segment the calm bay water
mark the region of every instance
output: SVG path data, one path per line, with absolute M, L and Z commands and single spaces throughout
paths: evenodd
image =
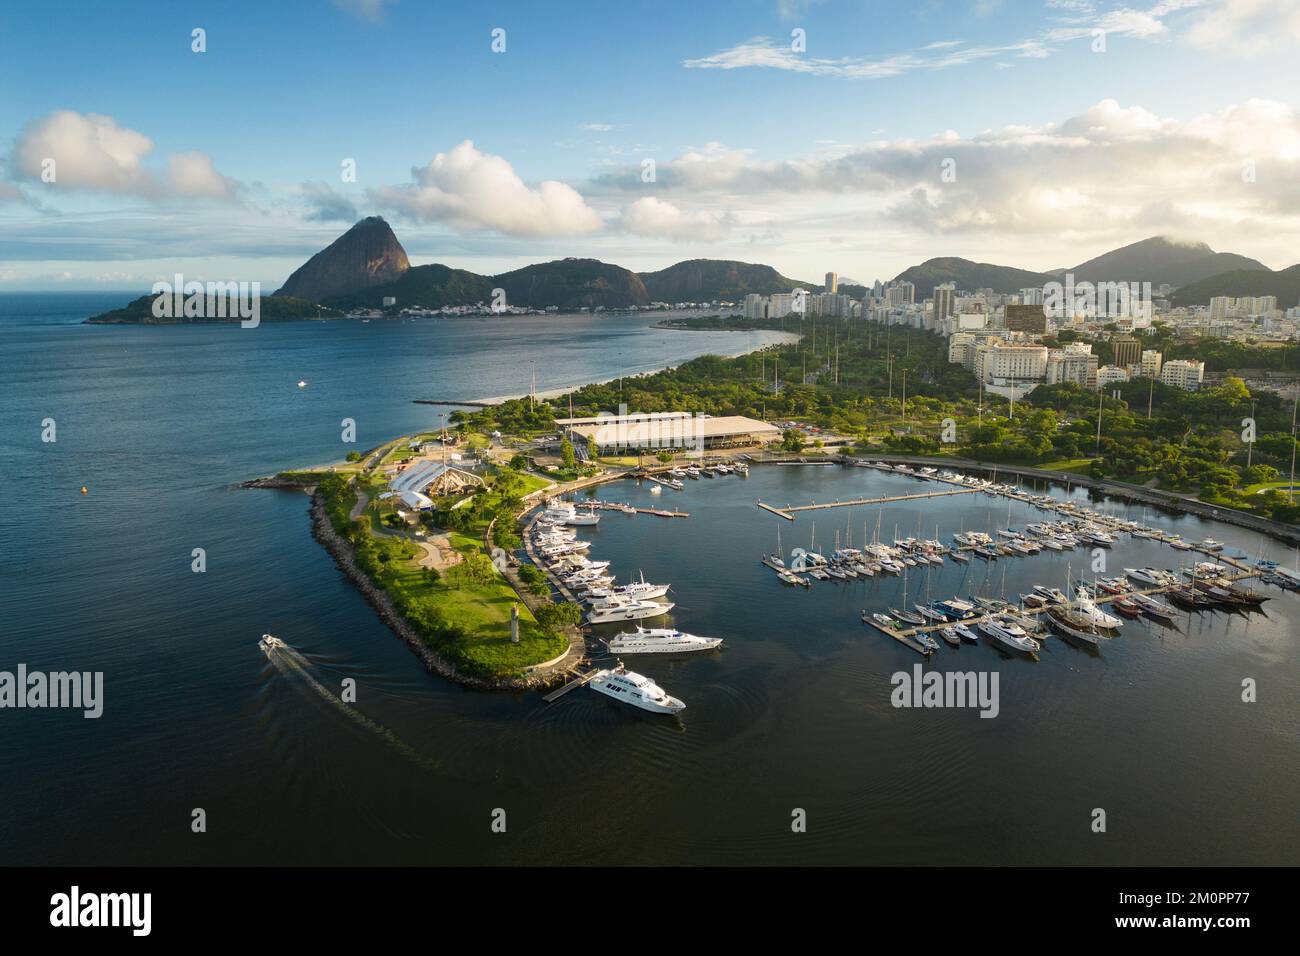
M 706 351 L 737 352 L 762 342 L 759 336 L 650 330 L 648 318 L 316 323 L 212 328 L 82 327 L 78 319 L 121 302 L 110 297 L 0 297 L 0 463 L 9 494 L 0 518 L 0 668 L 104 670 L 106 709 L 99 721 L 60 711 L 0 711 L 0 860 L 10 863 L 1196 863 L 1297 862 L 1297 597 L 1274 591 L 1265 615 L 1184 615 L 1175 629 L 1134 621 L 1096 657 L 1049 640 L 1040 662 L 1005 659 L 989 646 L 943 649 L 930 668 L 999 671 L 1002 715 L 982 721 L 974 711 L 898 711 L 889 706 L 890 675 L 922 659 L 857 622 L 859 611 L 901 603 L 902 579 L 786 589 L 757 560 L 776 545 L 776 520 L 754 506 L 912 491 L 915 481 L 863 469 L 755 467 L 749 477 L 694 481 L 680 494 L 619 482 L 598 492 L 613 500 L 672 502 L 693 515 L 682 521 L 610 514 L 588 536 L 620 573 L 673 582 L 678 626 L 728 639 L 724 651 L 697 659 L 635 663 L 689 705 L 679 721 L 643 715 L 585 690 L 545 706 L 538 696 L 470 693 L 427 674 L 311 540 L 303 495 L 233 489 L 245 477 L 340 457 L 339 420 L 355 418 L 361 447 L 437 422 L 438 410 L 409 400 L 522 393 L 536 358 L 539 390 L 657 367 Z M 1007 502 L 981 495 L 820 514 L 815 520 L 819 545 L 849 534 L 912 535 L 1005 525 Z M 1062 584 L 1083 551 L 908 575 L 909 597 L 1025 590 L 1032 583 Z M 279 672 L 255 646 L 269 630 L 301 652 L 307 672 L 329 688 L 356 677 L 359 711 L 388 730 L 384 736 L 323 701 L 296 672 Z M 1111 554 L 1113 564 L 1175 566 L 1188 557 L 1147 541 L 1124 541 Z M 1256 554 L 1262 542 L 1231 527 L 1162 515 L 1188 537 L 1211 535 Z M 785 548 L 809 544 L 812 519 L 781 525 Z M 790 833 L 791 808 L 808 810 L 808 833 Z M 1259 681 L 1259 703 L 1240 702 L 1243 677 Z M 1092 807 L 1107 809 L 1108 833 L 1088 828 Z M 190 573 L 194 547 L 207 549 L 208 573 Z M 39 442 L 43 418 L 57 420 L 58 442 Z M 490 832 L 492 809 L 506 809 L 508 833 Z M 207 811 L 207 833 L 190 832 L 192 809 Z M 1038 514 L 1015 504 L 1013 526 Z

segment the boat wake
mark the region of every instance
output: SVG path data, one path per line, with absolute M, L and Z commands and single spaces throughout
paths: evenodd
M 277 639 L 271 638 L 269 643 L 265 636 L 259 645 L 270 662 L 286 677 L 299 677 L 325 701 L 344 714 L 355 723 L 382 738 L 395 750 L 408 759 L 431 770 L 442 770 L 441 765 L 435 760 L 419 753 L 390 730 L 357 710 L 355 706 L 346 702 L 316 679 L 309 671 L 313 665 L 300 652 Z

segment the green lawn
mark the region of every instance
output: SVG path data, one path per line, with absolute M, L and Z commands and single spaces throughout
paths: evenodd
M 1076 458 L 1074 459 L 1065 459 L 1041 463 L 1031 466 L 1043 470 L 1075 473 L 1085 475 L 1089 474 L 1091 465 L 1095 459 L 1089 458 Z
M 543 630 L 504 578 L 494 573 L 490 580 L 472 581 L 455 567 L 445 571 L 437 583 L 431 583 L 416 561 L 422 550 L 415 544 L 400 538 L 371 538 L 379 554 L 387 556 L 378 582 L 392 595 L 413 625 L 426 632 L 425 641 L 465 670 L 482 676 L 499 677 L 517 675 L 527 667 L 557 657 L 568 645 L 567 637 Z M 453 548 L 465 555 L 483 555 L 479 538 L 451 531 L 450 538 Z M 427 631 L 421 623 L 435 618 L 455 624 L 462 634 L 451 640 Z M 510 614 L 514 605 L 519 605 L 521 643 L 510 643 Z
M 1293 483 L 1288 479 L 1281 479 L 1273 481 L 1258 483 L 1248 486 L 1241 490 L 1244 495 L 1254 495 L 1273 488 L 1279 488 L 1285 491 Z M 1299 491 L 1300 489 L 1300 477 L 1295 483 Z

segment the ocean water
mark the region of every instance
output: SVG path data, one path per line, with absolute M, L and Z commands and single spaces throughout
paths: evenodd
M 749 477 L 694 481 L 680 494 L 619 482 L 598 492 L 611 500 L 672 501 L 689 520 L 611 514 L 587 536 L 619 572 L 672 582 L 678 626 L 727 638 L 724 650 L 701 658 L 633 663 L 689 704 L 679 720 L 638 713 L 584 689 L 548 706 L 535 694 L 471 693 L 429 674 L 373 613 L 311 537 L 303 494 L 236 489 L 244 478 L 341 457 L 340 421 L 356 420 L 359 448 L 437 422 L 439 409 L 410 401 L 525 393 L 535 364 L 539 390 L 637 372 L 710 351 L 732 353 L 761 344 L 761 335 L 653 330 L 648 317 L 265 324 L 258 329 L 82 326 L 79 319 L 122 302 L 123 296 L 0 296 L 0 470 L 8 493 L 0 518 L 0 669 L 104 671 L 104 716 L 88 721 L 77 711 L 0 710 L 0 860 L 9 863 L 1176 863 L 1297 863 L 1297 596 L 1275 592 L 1263 615 L 1186 614 L 1173 629 L 1134 621 L 1096 657 L 1051 641 L 1039 663 L 1004 658 L 988 646 L 944 649 L 928 667 L 998 671 L 1002 714 L 984 721 L 973 711 L 892 709 L 890 675 L 922 660 L 858 622 L 859 611 L 900 603 L 902 580 L 784 589 L 757 559 L 775 546 L 776 519 L 754 505 L 891 494 L 916 482 L 863 469 L 754 467 Z M 882 530 L 881 537 L 1004 525 L 1006 501 L 976 496 L 817 516 L 817 542 Z M 909 598 L 1063 584 L 1074 553 L 910 575 Z M 1289 561 L 1294 557 L 1227 526 L 1162 515 L 1156 521 Z M 1114 548 L 1115 564 L 1172 566 L 1187 556 L 1135 539 Z M 268 630 L 296 651 L 276 667 L 255 646 Z M 357 718 L 328 699 L 346 677 L 357 681 Z M 786 550 L 811 540 L 812 519 L 781 526 Z M 1258 681 L 1258 703 L 1241 702 L 1242 679 Z M 792 809 L 807 811 L 808 832 L 791 833 Z M 1107 809 L 1107 833 L 1089 829 L 1095 807 Z M 192 549 L 206 550 L 207 573 L 190 571 Z M 44 419 L 56 421 L 57 442 L 40 441 Z M 506 833 L 493 832 L 494 812 L 505 811 Z M 201 808 L 207 831 L 190 825 Z

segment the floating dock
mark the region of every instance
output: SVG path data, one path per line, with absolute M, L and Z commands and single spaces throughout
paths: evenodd
M 577 678 L 566 683 L 543 697 L 543 702 L 550 703 L 556 701 L 574 689 L 584 686 L 592 680 L 596 675 L 598 671 L 596 668 Z

